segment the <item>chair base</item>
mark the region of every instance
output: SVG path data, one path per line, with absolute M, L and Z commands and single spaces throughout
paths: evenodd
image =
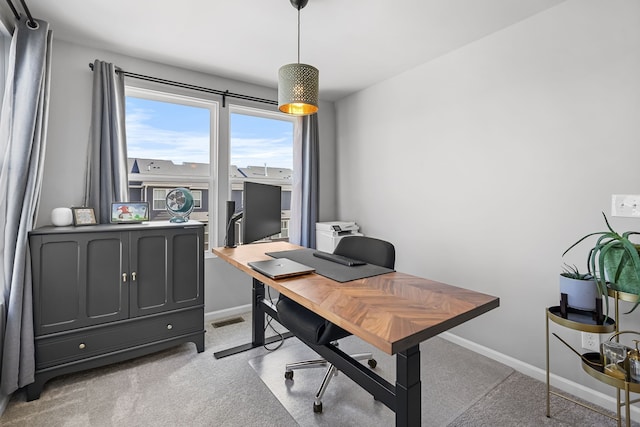
M 332 378 L 338 374 L 338 369 L 324 359 L 316 359 L 314 360 L 310 360 L 291 363 L 285 365 L 285 379 L 293 380 L 293 370 L 318 368 L 323 367 L 328 367 L 322 382 L 317 392 L 316 393 L 313 408 L 314 413 L 322 413 L 322 398 Z M 366 360 L 370 368 L 374 370 L 377 365 L 377 361 L 373 357 L 372 353 L 360 353 L 349 356 L 355 360 Z

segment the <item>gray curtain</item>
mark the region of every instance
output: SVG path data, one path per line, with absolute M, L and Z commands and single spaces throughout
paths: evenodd
M 0 376 L 0 400 L 20 388 L 34 381 L 34 351 L 31 270 L 28 242 L 28 233 L 32 228 L 36 217 L 43 170 L 49 99 L 51 39 L 48 22 L 37 20 L 37 28 L 31 29 L 24 18 L 16 22 L 10 49 L 9 67 L 0 120 L 0 221 L 2 225 L 0 243 L 1 272 L 3 296 L 0 300 L 4 307 L 1 320 L 5 321 L 0 330 L 0 347 L 2 351 L 2 368 Z
M 301 117 L 297 133 L 294 139 L 294 175 L 291 218 L 290 223 L 290 242 L 306 247 L 316 248 L 316 234 L 315 225 L 318 220 L 319 204 L 319 138 L 317 114 Z
M 93 65 L 93 93 L 91 126 L 89 143 L 84 205 L 94 209 L 98 223 L 109 223 L 111 203 L 118 201 L 128 201 L 127 151 L 126 147 L 124 78 L 122 74 L 116 72 L 116 68 L 113 64 L 95 60 Z

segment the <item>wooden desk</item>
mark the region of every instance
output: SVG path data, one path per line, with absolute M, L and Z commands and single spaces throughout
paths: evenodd
M 255 271 L 248 266 L 248 262 L 269 259 L 265 253 L 300 248 L 287 242 L 276 242 L 240 246 L 236 248 L 214 248 L 213 253 L 253 277 L 253 343 L 214 354 L 217 358 L 264 345 L 264 313 L 277 320 L 277 312 L 272 304 L 264 299 L 264 284 L 269 286 L 390 355 L 396 355 L 396 382 L 394 386 L 363 365 L 333 346 L 309 346 L 396 413 L 396 425 L 421 425 L 420 349 L 419 343 L 438 334 L 499 306 L 499 298 L 398 272 L 342 283 L 314 274 L 276 280 L 271 279 Z

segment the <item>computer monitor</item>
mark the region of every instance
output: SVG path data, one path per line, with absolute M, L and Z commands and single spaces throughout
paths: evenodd
M 281 187 L 279 186 L 245 181 L 243 189 L 243 201 L 242 240 L 243 244 L 251 243 L 280 233 L 282 221 L 281 210 Z
M 247 244 L 281 233 L 281 187 L 279 186 L 245 181 L 243 187 L 242 208 L 240 212 L 235 212 L 235 201 L 227 201 L 227 234 L 225 246 L 229 247 L 235 247 L 235 223 L 242 218 L 242 243 Z

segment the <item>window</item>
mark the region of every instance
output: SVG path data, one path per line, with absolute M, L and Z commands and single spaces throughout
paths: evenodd
M 162 211 L 166 210 L 166 197 L 171 189 L 153 188 L 153 197 L 152 210 L 158 211 Z
M 200 190 L 191 190 L 194 201 L 194 208 L 196 208 L 197 209 L 202 207 L 202 191 Z
M 232 198 L 236 203 L 236 211 L 241 210 L 243 182 L 247 180 L 282 186 L 282 230 L 280 234 L 270 239 L 277 239 L 288 240 L 288 231 L 291 212 L 291 199 L 293 171 L 293 138 L 296 121 L 295 117 L 280 113 L 235 106 L 230 106 L 230 182 Z M 237 237 L 243 234 L 238 230 Z
M 212 162 L 212 154 L 217 141 L 217 103 L 213 101 L 130 87 L 126 87 L 126 117 L 129 196 L 131 201 L 148 201 L 151 207 L 150 220 L 168 220 L 171 216 L 166 210 L 166 195 L 179 186 L 190 190 L 194 198 L 194 209 L 189 218 L 205 223 L 205 249 L 209 248 L 209 228 L 209 218 L 214 206 L 214 197 L 210 197 L 210 191 L 213 187 Z
M 212 168 L 217 145 L 217 103 L 212 101 L 137 88 L 128 86 L 126 90 L 126 116 L 130 201 L 149 201 L 151 220 L 166 220 L 170 218 L 165 202 L 167 194 L 176 187 L 184 187 L 190 190 L 194 199 L 194 210 L 190 217 L 206 224 L 207 249 L 215 236 L 208 237 L 209 230 L 216 230 L 215 222 L 213 228 L 208 226 L 215 210 L 215 196 L 211 191 L 214 187 L 214 173 L 217 168 Z M 230 105 L 230 182 L 232 199 L 236 201 L 237 210 L 241 210 L 243 181 L 247 179 L 282 186 L 282 233 L 272 238 L 288 239 L 293 169 L 293 142 L 294 128 L 297 122 L 295 118 L 281 113 Z

